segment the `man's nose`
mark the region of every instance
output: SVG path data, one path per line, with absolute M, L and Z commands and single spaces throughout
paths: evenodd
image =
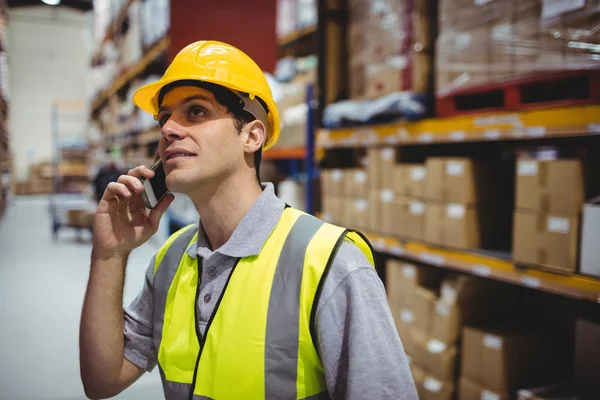
M 182 139 L 184 135 L 184 131 L 182 127 L 175 121 L 171 117 L 163 126 L 161 129 L 161 133 L 163 138 L 166 142 L 171 142 Z

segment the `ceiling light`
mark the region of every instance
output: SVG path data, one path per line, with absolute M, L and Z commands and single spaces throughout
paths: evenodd
M 50 5 L 59 5 L 61 1 L 62 0 L 42 0 L 43 3 Z

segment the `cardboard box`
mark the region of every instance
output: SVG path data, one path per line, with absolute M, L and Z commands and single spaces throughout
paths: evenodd
M 321 192 L 325 194 L 329 194 L 333 196 L 341 196 L 345 194 L 344 181 L 344 170 L 340 169 L 325 169 L 320 172 L 321 178 Z
M 397 227 L 397 234 L 402 237 L 421 240 L 425 237 L 426 215 L 426 209 L 427 205 L 422 201 L 416 199 L 402 198 L 399 202 L 398 206 L 400 209 L 399 213 L 400 215 L 400 222 Z
M 598 238 L 600 238 L 600 196 L 585 204 L 583 211 L 581 237 L 580 270 L 580 274 L 588 275 L 600 278 L 600 246 L 598 246 Z
M 401 218 L 395 197 L 396 197 L 393 191 L 388 189 L 383 189 L 377 193 L 380 194 L 376 200 L 378 204 L 380 212 L 375 216 L 379 222 L 377 231 L 386 234 L 392 235 L 401 223 Z
M 458 396 L 458 400 L 510 400 L 510 396 L 506 393 L 501 393 L 493 390 L 469 379 L 465 377 L 461 377 L 459 383 Z
M 420 332 L 427 333 L 430 331 L 432 317 L 434 305 L 437 299 L 437 294 L 433 291 L 423 287 L 417 287 L 407 301 L 406 308 L 401 311 L 401 320 L 407 324 L 411 324 L 411 328 Z
M 426 199 L 450 203 L 460 203 L 468 205 L 491 203 L 496 203 L 506 195 L 502 190 L 506 191 L 505 185 L 506 181 L 501 166 L 465 158 L 428 158 L 426 162 L 427 173 L 426 184 Z
M 74 209 L 72 210 L 68 210 L 67 214 L 68 224 L 75 227 L 92 227 L 95 213 L 88 210 L 78 209 Z
M 394 177 L 392 172 L 394 168 L 396 157 L 396 149 L 389 147 L 391 148 L 369 148 L 367 152 L 367 165 L 368 183 L 370 187 L 380 189 L 393 189 L 394 184 L 393 183 Z
M 483 330 L 465 326 L 463 330 L 461 361 L 461 376 L 465 377 L 489 387 L 495 391 L 506 393 L 512 393 L 521 387 L 538 384 L 555 378 L 557 373 L 560 369 L 553 358 L 553 342 L 547 333 L 523 332 L 503 332 L 495 330 Z
M 427 170 L 424 164 L 399 164 L 394 167 L 394 191 L 398 194 L 414 198 L 425 198 L 425 186 Z
M 576 325 L 575 353 L 574 374 L 576 383 L 582 386 L 591 388 L 600 391 L 600 381 L 598 378 L 598 373 L 600 370 L 600 323 L 591 320 L 579 319 Z
M 382 213 L 383 215 L 382 203 L 380 199 L 380 191 L 371 189 L 368 194 L 368 219 L 363 229 L 370 231 L 375 232 L 382 232 Z M 388 225 L 386 222 L 386 228 Z
M 404 75 L 409 71 L 408 67 L 410 62 L 409 57 L 403 56 L 393 57 L 397 62 L 386 62 L 378 64 L 368 64 L 366 67 L 366 97 L 370 99 L 376 99 L 386 95 L 403 90 Z
M 513 249 L 513 259 L 519 263 L 535 265 L 560 272 L 575 272 L 577 267 L 579 220 L 575 217 L 543 214 L 532 212 L 516 212 L 514 218 Z
M 480 217 L 478 210 L 472 207 L 457 203 L 444 204 L 428 202 L 426 210 L 424 240 L 434 244 L 463 249 L 480 248 L 481 246 Z
M 323 213 L 322 217 L 324 221 L 344 226 L 347 226 L 348 219 L 346 217 L 346 207 L 345 198 L 338 196 L 334 196 L 324 192 L 323 197 Z
M 344 210 L 345 208 L 346 226 L 352 229 L 362 230 L 370 225 L 369 219 L 370 215 L 369 206 L 369 199 L 348 199 L 348 198 L 344 200 L 345 204 Z
M 347 169 L 344 174 L 344 186 L 345 192 L 343 193 L 347 196 L 357 198 L 366 198 L 368 194 L 367 174 L 364 169 Z
M 517 392 L 517 400 L 596 400 L 600 398 L 600 392 L 587 388 L 579 387 L 573 382 L 568 381 L 555 384 L 535 388 L 521 389 Z
M 584 200 L 584 190 L 582 166 L 580 160 L 555 160 L 541 161 L 522 159 L 517 162 L 516 181 L 516 210 L 521 211 L 535 211 L 543 213 L 571 216 L 579 216 Z
M 386 280 L 385 285 L 389 303 L 396 320 L 400 320 L 400 310 L 405 309 L 410 298 L 418 287 L 429 287 L 438 285 L 443 275 L 441 270 L 434 268 L 420 267 L 408 262 L 391 259 L 386 260 Z
M 450 400 L 453 398 L 454 390 L 454 382 L 444 382 L 428 373 L 422 368 L 414 363 L 409 364 L 413 377 L 419 398 L 420 400 Z
M 457 370 L 457 347 L 453 345 L 448 345 L 435 339 L 430 338 L 422 332 L 412 331 L 411 333 L 413 344 L 411 356 L 414 363 L 420 366 L 428 372 L 443 381 L 451 381 L 455 379 Z

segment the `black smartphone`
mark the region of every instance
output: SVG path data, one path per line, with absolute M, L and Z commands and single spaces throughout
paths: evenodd
M 166 176 L 162 162 L 159 158 L 152 166 L 151 168 L 155 173 L 154 177 L 147 179 L 142 178 L 141 180 L 144 186 L 144 192 L 141 193 L 147 208 L 151 209 L 155 208 L 162 198 L 169 192 L 166 186 Z

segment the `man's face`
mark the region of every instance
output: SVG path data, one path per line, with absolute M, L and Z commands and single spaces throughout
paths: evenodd
M 206 184 L 221 182 L 246 165 L 244 159 L 244 135 L 239 133 L 235 126 L 233 117 L 224 106 L 218 104 L 211 92 L 197 87 L 189 86 L 175 87 L 165 95 L 158 116 L 158 122 L 161 127 L 162 138 L 159 147 L 159 154 L 165 167 L 167 188 L 172 191 L 190 194 Z

